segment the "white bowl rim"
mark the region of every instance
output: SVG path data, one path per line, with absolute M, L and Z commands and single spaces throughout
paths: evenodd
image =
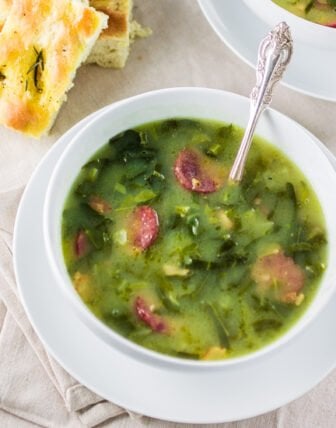
M 131 353 L 143 362 L 150 363 L 170 368 L 187 369 L 221 369 L 246 363 L 257 358 L 263 357 L 290 341 L 293 337 L 302 332 L 324 307 L 336 290 L 336 285 L 332 287 L 332 290 L 317 310 L 303 325 L 302 321 L 307 313 L 309 307 L 291 327 L 277 339 L 257 350 L 240 356 L 216 361 L 191 360 L 171 356 L 150 350 L 129 340 L 105 325 L 84 304 L 76 292 L 68 275 L 66 280 L 56 265 L 51 236 L 51 226 L 49 222 L 53 188 L 57 186 L 57 178 L 62 169 L 62 163 L 75 144 L 80 140 L 81 136 L 99 120 L 110 114 L 116 109 L 138 100 L 176 92 L 192 92 L 201 94 L 208 93 L 221 97 L 232 97 L 244 102 L 248 101 L 247 97 L 231 92 L 217 89 L 198 87 L 172 87 L 147 92 L 110 104 L 96 114 L 72 139 L 58 161 L 52 174 L 48 187 L 44 206 L 43 219 L 43 227 L 47 257 L 56 280 L 75 310 L 80 316 L 82 322 L 99 333 L 98 336 L 105 341 L 107 336 L 119 345 L 118 349 L 127 354 Z M 271 113 L 291 122 L 295 126 L 305 130 L 292 119 L 274 109 L 268 108 Z M 336 174 L 328 159 L 308 133 L 307 138 L 315 145 L 332 169 L 334 175 Z M 103 147 L 107 141 L 95 148 L 96 152 L 99 147 Z M 91 152 L 87 157 L 88 160 L 95 152 Z M 187 117 L 178 114 L 174 117 Z
M 215 33 L 224 44 L 242 61 L 255 71 L 255 63 L 257 56 L 257 50 L 259 39 L 253 38 L 253 48 L 247 42 L 246 31 L 241 38 L 233 30 L 233 26 L 227 18 L 226 15 L 222 16 L 217 12 L 218 5 L 221 4 L 220 0 L 197 0 L 204 16 Z M 293 91 L 313 98 L 330 102 L 335 102 L 336 98 L 334 94 L 324 88 L 319 87 L 312 89 L 308 77 L 297 83 L 296 76 L 300 67 L 294 60 L 288 67 L 293 69 L 291 75 L 286 74 L 280 84 Z M 238 23 L 244 25 L 246 19 L 253 21 L 253 25 L 258 25 L 264 31 L 260 36 L 266 36 L 269 29 L 269 25 L 254 13 L 254 11 L 243 2 L 236 2 L 234 11 L 239 14 L 243 13 L 244 20 L 240 19 Z M 311 53 L 316 52 L 316 46 L 312 47 L 314 52 L 312 52 L 311 48 L 300 40 L 294 46 L 295 52 L 298 48 L 306 57 Z M 332 50 L 324 50 L 323 57 L 327 58 L 332 54 Z

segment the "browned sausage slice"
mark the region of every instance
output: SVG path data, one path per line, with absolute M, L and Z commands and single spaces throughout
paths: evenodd
M 83 230 L 79 230 L 75 238 L 75 243 L 74 247 L 76 256 L 78 257 L 82 257 L 86 255 L 89 249 L 89 243 L 88 238 L 86 234 Z
M 156 314 L 152 311 L 149 305 L 144 298 L 138 296 L 135 300 L 134 305 L 134 309 L 136 314 L 138 318 L 150 327 L 154 331 L 160 333 L 168 333 L 168 328 L 166 323 L 163 318 Z
M 136 207 L 131 216 L 131 219 L 129 224 L 131 240 L 132 244 L 138 249 L 142 251 L 147 249 L 153 244 L 157 237 L 159 232 L 159 221 L 158 216 L 155 210 L 148 206 L 145 205 Z
M 252 277 L 257 284 L 258 291 L 264 293 L 268 291 L 272 292 L 275 299 L 287 303 L 294 303 L 298 297 L 298 294 L 304 285 L 305 277 L 303 270 L 295 263 L 291 257 L 287 257 L 283 252 L 278 252 L 278 253 L 267 255 L 261 258 L 257 261 L 252 269 Z
M 200 193 L 212 193 L 218 190 L 224 183 L 224 172 L 214 160 L 208 158 L 196 149 L 184 149 L 179 154 L 175 162 L 174 169 L 175 176 L 183 188 Z

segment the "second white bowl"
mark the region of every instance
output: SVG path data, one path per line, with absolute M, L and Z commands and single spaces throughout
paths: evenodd
M 331 50 L 336 51 L 336 28 L 332 28 L 314 23 L 297 16 L 276 4 L 271 0 L 243 0 L 245 3 L 254 13 L 271 27 L 276 26 L 280 21 L 285 21 L 290 27 L 294 42 L 295 44 L 295 40 L 299 40 L 304 43 L 322 49 Z M 312 62 L 315 59 L 311 58 Z

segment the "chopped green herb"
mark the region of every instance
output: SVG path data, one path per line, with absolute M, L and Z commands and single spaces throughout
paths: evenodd
M 38 92 L 42 92 L 41 79 L 42 73 L 44 70 L 45 65 L 43 52 L 42 48 L 39 52 L 34 46 L 34 52 L 36 55 L 35 61 L 34 62 L 30 67 L 27 72 L 27 76 L 28 75 L 33 72 L 33 79 L 34 85 L 36 89 Z
M 119 183 L 116 183 L 114 187 L 116 191 L 120 193 L 125 195 L 127 193 L 126 188 L 125 186 Z

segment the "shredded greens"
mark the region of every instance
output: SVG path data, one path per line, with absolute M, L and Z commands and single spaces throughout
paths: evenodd
M 177 179 L 174 168 L 180 152 L 187 148 L 197 149 L 206 165 L 219 165 L 226 177 L 244 132 L 235 125 L 188 119 L 171 119 L 128 130 L 114 137 L 84 165 L 72 187 L 64 208 L 62 231 L 64 256 L 69 273 L 80 296 L 98 318 L 124 336 L 152 350 L 183 358 L 201 359 L 235 357 L 258 349 L 280 336 L 302 315 L 313 297 L 326 266 L 327 239 L 322 212 L 315 194 L 301 172 L 279 151 L 256 137 L 249 157 L 243 182 L 240 186 L 224 184 L 212 193 L 204 194 L 186 189 Z M 146 250 L 134 249 L 132 242 L 139 235 L 146 240 L 154 227 L 158 227 L 157 237 Z M 290 290 L 284 299 L 284 271 L 293 268 L 291 279 L 304 278 L 304 284 L 285 284 Z M 43 70 L 43 54 L 36 50 L 36 60 L 29 73 Z M 136 208 L 142 208 L 143 218 L 134 218 Z M 152 217 L 145 217 L 149 213 L 157 213 L 158 225 Z M 267 270 L 261 273 L 258 264 Z

